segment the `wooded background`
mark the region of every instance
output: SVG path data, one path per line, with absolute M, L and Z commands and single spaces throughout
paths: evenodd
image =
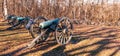
M 30 17 L 35 18 L 39 16 L 43 16 L 47 18 L 54 18 L 59 17 L 66 16 L 74 20 L 80 21 L 78 22 L 82 24 L 93 25 L 116 25 L 116 26 L 120 25 L 120 7 L 120 3 L 118 1 L 120 0 L 113 0 L 113 2 L 109 3 L 109 0 L 7 0 L 6 3 L 7 1 L 8 14 L 14 14 L 18 16 L 32 16 Z M 4 4 L 3 0 L 0 0 L 0 16 L 2 19 L 4 11 L 3 8 L 4 7 L 3 4 Z

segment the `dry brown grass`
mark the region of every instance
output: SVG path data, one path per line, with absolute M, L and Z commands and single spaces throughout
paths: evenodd
M 90 26 L 80 25 L 76 25 L 74 31 L 74 36 L 69 44 L 68 44 L 64 46 L 60 46 L 60 45 L 56 43 L 56 41 L 51 39 L 51 38 L 47 41 L 40 44 L 39 44 L 33 48 L 29 49 L 25 49 L 25 47 L 32 39 L 25 29 L 20 29 L 8 31 L 9 30 L 3 30 L 9 26 L 7 25 L 3 25 L 6 23 L 0 23 L 0 55 L 7 55 L 18 56 L 22 55 L 29 56 L 76 56 L 74 55 L 79 56 L 109 56 L 111 55 L 116 56 L 120 56 L 120 50 L 119 52 L 120 48 L 120 28 L 118 27 L 110 26 L 112 27 L 108 26 Z

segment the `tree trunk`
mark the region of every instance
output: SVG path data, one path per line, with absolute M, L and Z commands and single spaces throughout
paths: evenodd
M 4 19 L 7 19 L 8 14 L 7 7 L 7 0 L 4 0 Z

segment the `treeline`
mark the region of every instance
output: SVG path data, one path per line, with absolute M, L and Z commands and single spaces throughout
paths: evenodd
M 120 17 L 120 7 L 118 1 L 119 0 L 114 0 L 112 4 L 108 4 L 109 0 L 86 0 L 88 1 L 82 0 L 7 0 L 8 15 L 9 14 L 14 14 L 20 16 L 31 16 L 32 18 L 36 18 L 38 16 L 43 16 L 49 18 L 54 18 L 64 16 L 66 16 L 74 20 L 78 20 L 74 22 L 81 24 L 94 25 L 119 25 Z M 1 10 L 0 15 L 4 16 L 3 15 L 3 3 L 2 1 L 4 0 L 1 0 L 0 6 Z

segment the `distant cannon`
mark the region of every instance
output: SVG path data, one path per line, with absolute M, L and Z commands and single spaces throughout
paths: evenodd
M 6 20 L 8 21 L 8 24 L 13 25 L 16 23 L 16 15 L 8 15 Z
M 71 39 L 72 37 L 72 33 L 73 25 L 70 20 L 70 19 L 66 17 L 58 18 L 51 20 L 47 20 L 47 19 L 43 17 L 40 17 L 36 19 L 31 21 L 28 23 L 26 28 L 28 29 L 33 38 L 36 38 L 32 40 L 34 41 L 30 42 L 30 44 L 28 44 L 28 48 L 30 48 L 37 44 L 46 40 L 49 36 L 51 32 L 55 32 L 54 33 L 55 38 L 58 43 L 63 45 L 68 43 Z
M 12 25 L 8 28 L 9 30 L 21 27 L 22 25 L 26 26 L 28 22 L 31 18 L 27 16 L 26 17 L 22 17 L 13 15 L 11 15 L 7 17 L 8 23 L 8 24 Z

